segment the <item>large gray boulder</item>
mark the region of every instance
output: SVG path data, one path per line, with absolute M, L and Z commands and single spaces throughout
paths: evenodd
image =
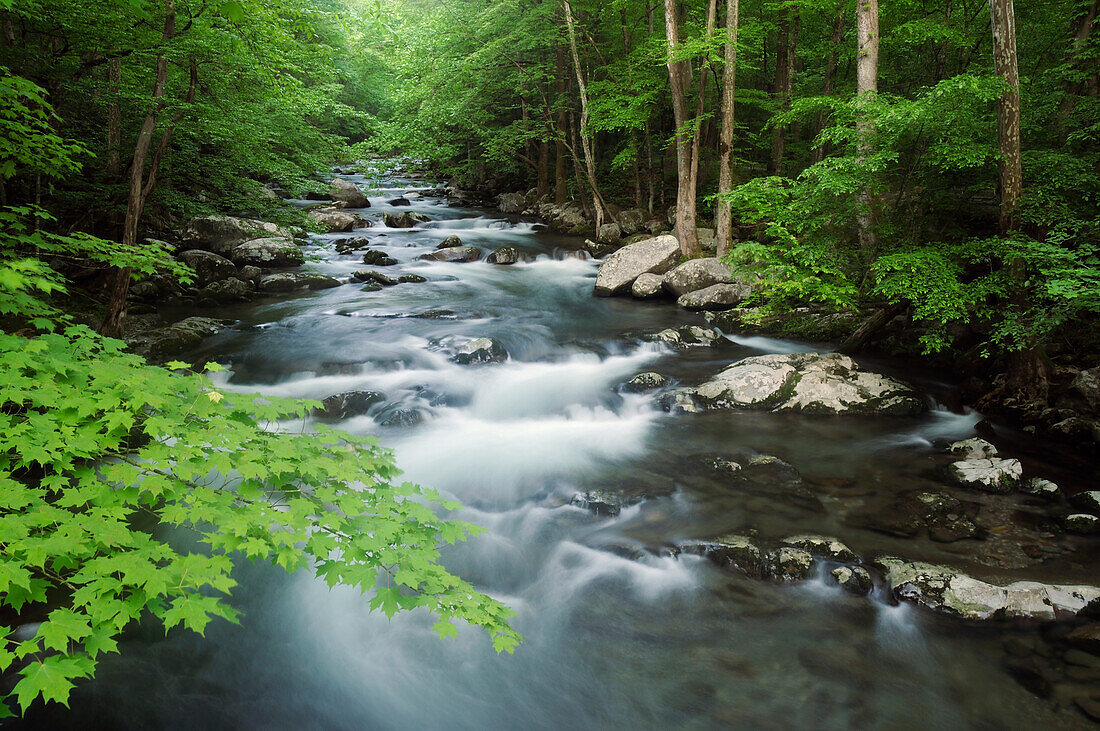
M 301 249 L 292 240 L 277 238 L 263 238 L 249 241 L 234 248 L 230 253 L 229 257 L 236 266 L 256 266 L 264 268 L 297 267 L 305 262 L 305 256 Z
M 520 258 L 520 252 L 514 247 L 501 247 L 490 254 L 487 258 L 487 262 L 491 264 L 502 265 L 511 265 L 517 263 Z
M 661 343 L 677 350 L 686 350 L 697 347 L 714 347 L 728 342 L 718 330 L 694 325 L 688 325 L 677 328 L 670 328 L 645 336 L 648 341 Z
M 686 293 L 678 298 L 677 303 L 681 307 L 695 311 L 718 311 L 727 310 L 739 305 L 753 293 L 753 289 L 749 284 L 739 283 L 715 284 L 702 289 Z
M 308 210 L 307 215 L 330 233 L 347 233 L 364 226 L 366 222 L 356 214 L 332 207 L 324 207 Z
M 233 277 L 237 274 L 237 267 L 229 260 L 212 252 L 195 249 L 180 253 L 177 258 L 195 271 L 196 275 L 194 285 L 198 287 L 203 287 L 209 284 Z
M 318 274 L 302 272 L 281 272 L 264 276 L 260 279 L 257 287 L 260 291 L 268 293 L 276 293 L 291 292 L 304 289 L 319 290 L 340 286 L 340 282 L 334 278 Z
M 527 206 L 528 200 L 525 194 L 518 192 L 513 193 L 506 193 L 499 195 L 497 199 L 498 205 L 498 209 L 505 214 L 517 214 L 522 212 Z
M 1076 377 L 1072 384 L 1072 389 L 1082 397 L 1094 411 L 1100 412 L 1100 366 L 1081 371 Z
M 716 257 L 688 260 L 665 275 L 664 286 L 673 294 L 678 297 L 690 292 L 704 289 L 717 284 L 733 283 L 738 281 L 731 272 L 728 266 Z
M 411 228 L 421 223 L 427 222 L 429 219 L 426 215 L 414 212 L 405 211 L 396 214 L 390 213 L 384 213 L 383 219 L 386 226 L 392 228 Z
M 631 287 L 631 294 L 635 297 L 641 299 L 649 299 L 658 297 L 665 294 L 662 283 L 663 279 L 661 275 L 645 273 L 639 276 L 633 283 Z
M 917 562 L 908 562 L 898 558 L 886 557 L 876 562 L 884 569 L 886 583 L 896 598 L 912 602 L 938 612 L 972 620 L 1011 619 L 1016 618 L 1047 621 L 1074 616 L 1090 605 L 1094 608 L 1100 607 L 1100 587 L 1085 585 L 1055 585 L 1029 581 L 1023 581 L 1001 586 L 981 581 L 943 566 Z
M 293 238 L 294 234 L 292 230 L 273 223 L 256 220 L 216 215 L 195 218 L 188 222 L 179 235 L 179 249 L 198 249 L 224 256 L 235 247 L 249 240 L 266 237 Z
M 793 354 L 775 354 L 746 358 L 728 367 L 711 380 L 692 390 L 692 398 L 702 407 L 712 409 L 760 409 L 778 411 L 796 411 L 824 414 L 866 414 L 911 415 L 924 410 L 924 403 L 908 385 L 882 375 L 864 371 L 850 358 L 840 354 L 797 353 Z
M 451 262 L 458 263 L 465 263 L 477 261 L 481 258 L 482 252 L 477 247 L 462 246 L 437 250 L 437 251 L 417 257 L 421 260 Z
M 609 245 L 617 244 L 622 238 L 622 232 L 618 223 L 611 222 L 600 226 L 597 232 L 597 240 L 600 244 Z
M 246 301 L 251 300 L 254 288 L 251 282 L 241 280 L 235 277 L 230 277 L 226 279 L 212 282 L 200 290 L 200 298 L 205 301 L 216 303 L 236 301 Z
M 370 207 L 370 203 L 367 197 L 359 187 L 353 183 L 336 177 L 332 182 L 330 188 L 330 195 L 333 201 L 346 203 L 349 208 L 365 208 Z
M 627 292 L 635 280 L 642 274 L 664 274 L 673 269 L 679 260 L 681 252 L 677 240 L 671 235 L 657 237 L 626 246 L 609 255 L 600 266 L 595 287 L 595 294 L 599 296 L 608 296 Z
M 1023 470 L 1018 459 L 991 458 L 974 458 L 954 462 L 950 467 L 950 473 L 955 480 L 964 486 L 988 492 L 999 493 L 1006 493 L 1019 483 Z
M 617 218 L 618 223 L 623 235 L 628 236 L 638 233 L 644 229 L 648 214 L 644 211 L 640 209 L 629 209 L 621 212 Z

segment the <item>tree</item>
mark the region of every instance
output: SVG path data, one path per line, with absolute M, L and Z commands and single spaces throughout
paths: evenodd
M 739 4 L 738 0 L 727 0 L 725 24 L 726 32 L 721 98 L 721 126 L 719 148 L 719 165 L 718 200 L 716 206 L 716 230 L 717 252 L 720 257 L 727 256 L 732 243 L 731 226 L 731 206 L 728 194 L 733 190 L 733 179 L 731 162 L 733 141 L 735 129 L 735 103 L 737 52 L 737 37 Z
M 856 90 L 857 100 L 862 104 L 870 101 L 877 92 L 878 83 L 879 26 L 878 0 L 857 0 L 857 77 Z M 875 226 L 873 197 L 869 185 L 863 185 L 857 197 L 856 222 L 860 251 L 865 263 L 869 265 L 878 248 Z M 858 118 L 857 127 L 860 138 L 860 162 L 865 163 L 873 152 L 871 139 L 873 126 L 864 114 Z

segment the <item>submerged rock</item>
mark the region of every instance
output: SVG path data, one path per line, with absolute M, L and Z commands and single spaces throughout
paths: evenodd
M 508 353 L 500 342 L 493 338 L 476 338 L 468 341 L 459 346 L 451 360 L 460 365 L 471 365 L 491 363 L 501 363 L 508 359 Z
M 414 274 L 400 276 L 397 280 L 398 284 L 405 283 L 424 283 L 428 281 L 426 277 Z
M 325 398 L 322 402 L 322 407 L 314 410 L 313 415 L 318 418 L 326 420 L 339 420 L 354 416 L 365 415 L 372 406 L 385 400 L 385 396 L 381 393 L 370 391 L 351 391 L 346 393 L 336 394 Z
M 969 515 L 970 511 L 957 499 L 947 494 L 917 491 L 890 498 L 884 503 L 870 505 L 851 512 L 844 520 L 844 524 L 901 537 L 912 537 L 926 529 L 930 539 L 937 542 L 948 543 L 975 537 L 979 534 L 980 530 Z
M 680 249 L 677 240 L 671 236 L 660 236 L 623 247 L 609 255 L 600 266 L 594 291 L 599 297 L 625 293 L 639 276 L 646 273 L 663 274 L 671 270 L 680 258 Z
M 633 377 L 623 385 L 622 390 L 628 393 L 642 393 L 655 390 L 666 386 L 670 383 L 669 379 L 659 373 L 651 372 L 644 372 Z
M 623 508 L 638 503 L 640 499 L 629 500 L 620 495 L 615 494 L 600 490 L 593 490 L 576 494 L 570 499 L 570 504 L 587 510 L 599 516 L 606 517 L 614 517 L 619 516 Z
M 711 409 L 759 409 L 777 411 L 798 411 L 822 414 L 853 414 L 912 415 L 924 410 L 924 403 L 908 385 L 882 375 L 864 371 L 850 358 L 839 354 L 798 353 L 765 355 L 747 358 L 737 362 L 694 390 L 693 397 L 701 406 Z
M 265 238 L 248 241 L 234 248 L 230 253 L 229 258 L 238 266 L 254 266 L 270 268 L 295 267 L 305 263 L 305 255 L 296 243 L 289 239 L 273 238 Z
M 873 590 L 873 582 L 871 576 L 863 567 L 857 566 L 850 567 L 844 566 L 833 570 L 831 574 L 834 579 L 846 592 L 854 595 L 865 596 Z
M 908 562 L 898 558 L 888 557 L 876 562 L 884 568 L 886 583 L 896 598 L 912 602 L 938 612 L 973 620 L 1006 619 L 1016 618 L 1049 621 L 1075 615 L 1100 601 L 1100 587 L 1084 585 L 1052 585 L 1029 581 L 1022 581 L 1003 586 L 987 583 L 946 567 L 918 562 Z
M 953 478 L 962 485 L 987 492 L 1007 493 L 1019 482 L 1023 471 L 1021 463 L 1016 459 L 990 458 L 991 459 L 976 458 L 955 462 L 950 466 L 949 471 Z
M 839 562 L 848 563 L 859 561 L 859 557 L 847 546 L 835 538 L 818 535 L 807 534 L 792 536 L 784 539 L 780 542 L 785 545 L 803 549 L 816 556 Z
M 388 411 L 379 417 L 379 425 L 386 427 L 409 427 L 414 426 L 420 423 L 424 420 L 424 415 L 420 410 L 395 408 Z

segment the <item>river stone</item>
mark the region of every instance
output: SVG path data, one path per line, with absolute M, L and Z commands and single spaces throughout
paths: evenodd
M 302 289 L 319 290 L 336 287 L 340 285 L 339 281 L 331 277 L 314 273 L 294 272 L 281 272 L 263 276 L 260 280 L 257 287 L 261 292 L 274 293 L 290 292 Z
M 461 239 L 456 235 L 449 235 L 435 248 L 438 250 L 460 247 L 464 245 Z
M 308 210 L 307 215 L 327 231 L 333 233 L 347 233 L 364 226 L 366 222 L 357 215 L 332 207 L 322 207 Z
M 243 281 L 235 277 L 231 277 L 226 279 L 210 283 L 200 291 L 200 297 L 205 300 L 216 302 L 239 301 L 246 301 L 251 300 L 254 288 L 251 282 Z
M 658 405 L 665 411 L 676 414 L 685 413 L 699 413 L 700 409 L 692 397 L 692 390 L 685 388 L 679 388 L 661 394 L 657 399 Z
M 1077 508 L 1089 513 L 1100 516 L 1100 491 L 1093 490 L 1093 491 L 1082 492 L 1072 496 L 1069 500 L 1070 504 Z
M 712 541 L 695 541 L 683 543 L 680 547 L 684 552 L 704 556 L 720 566 L 737 568 L 753 578 L 766 578 L 770 573 L 770 560 L 750 538 L 742 535 L 731 534 L 722 536 Z
M 908 385 L 882 375 L 864 371 L 850 358 L 840 354 L 796 353 L 758 356 L 746 358 L 728 367 L 711 380 L 694 389 L 695 400 L 703 406 L 712 409 L 763 409 L 775 411 L 798 411 L 823 414 L 858 414 L 913 415 L 923 410 L 924 403 Z
M 252 283 L 254 285 L 258 282 L 263 273 L 261 268 L 254 266 L 244 266 L 239 269 L 238 274 L 238 278 Z
M 992 459 L 970 459 L 954 462 L 949 469 L 951 476 L 962 485 L 987 492 L 1004 493 L 1009 492 L 1019 481 L 1023 471 L 1021 463 L 1016 459 L 990 458 Z
M 1061 493 L 1059 486 L 1051 481 L 1046 479 L 1036 477 L 1030 479 L 1023 483 L 1020 489 L 1024 493 L 1049 500 L 1057 499 Z
M 593 490 L 573 495 L 569 504 L 588 510 L 598 516 L 607 517 L 615 517 L 620 515 L 622 509 L 640 501 L 629 501 L 618 495 L 601 490 Z
M 597 239 L 598 243 L 606 245 L 613 245 L 619 242 L 622 237 L 622 232 L 618 223 L 611 222 L 600 226 L 597 232 Z
M 414 191 L 408 192 L 403 196 L 410 201 L 418 200 L 423 197 L 421 193 Z
M 360 282 L 374 282 L 384 287 L 393 286 L 399 283 L 399 281 L 386 275 L 376 271 L 367 269 L 356 270 L 352 275 L 353 281 Z
M 642 393 L 652 391 L 666 386 L 670 383 L 669 379 L 659 373 L 651 372 L 645 372 L 635 376 L 630 379 L 623 385 L 622 390 L 628 393 Z
M 998 456 L 998 451 L 995 446 L 983 439 L 979 438 L 971 438 L 952 443 L 948 448 L 948 453 L 960 456 L 966 459 L 989 459 Z
M 835 538 L 818 535 L 807 534 L 788 537 L 781 541 L 782 545 L 800 548 L 807 551 L 813 555 L 839 562 L 848 563 L 858 562 L 859 558 L 855 553 L 844 544 Z
M 334 242 L 337 253 L 344 255 L 353 253 L 368 248 L 370 244 L 369 240 L 365 237 L 352 237 L 338 240 Z
M 293 238 L 293 231 L 275 224 L 258 220 L 216 215 L 195 218 L 189 221 L 179 235 L 181 249 L 196 249 L 208 251 L 223 256 L 239 245 L 249 240 L 268 237 Z
M 305 261 L 305 257 L 301 249 L 292 240 L 275 238 L 264 238 L 249 241 L 234 248 L 230 253 L 229 257 L 237 266 L 256 266 L 269 268 L 292 267 L 302 265 Z
M 719 311 L 736 307 L 753 293 L 753 286 L 743 283 L 733 283 L 729 284 L 717 284 L 684 294 L 678 298 L 677 303 L 680 307 L 695 311 Z
M 330 196 L 333 201 L 346 203 L 348 207 L 355 208 L 365 208 L 370 207 L 370 203 L 366 196 L 358 186 L 351 182 L 336 177 L 330 184 Z
M 409 427 L 414 426 L 420 423 L 424 420 L 424 414 L 420 410 L 395 408 L 379 416 L 379 425 L 386 427 Z
M 598 259 L 603 258 L 613 253 L 622 247 L 621 243 L 611 244 L 604 244 L 593 241 L 587 238 L 583 245 L 583 249 L 589 253 L 594 258 Z
M 659 297 L 665 294 L 662 284 L 663 278 L 659 275 L 646 273 L 639 276 L 632 285 L 631 289 L 631 293 L 635 298 L 642 299 L 649 299 Z
M 1066 530 L 1076 534 L 1085 535 L 1100 534 L 1100 517 L 1086 513 L 1070 514 L 1064 519 L 1063 523 Z
M 1100 412 L 1100 365 L 1091 369 L 1083 370 L 1077 375 L 1072 383 L 1071 388 L 1084 399 L 1094 411 Z
M 801 581 L 810 578 L 814 570 L 814 560 L 811 554 L 805 550 L 788 546 L 782 546 L 770 555 L 772 566 L 772 574 L 775 579 L 782 581 Z
M 498 208 L 502 213 L 509 214 L 517 214 L 522 212 L 528 206 L 528 200 L 525 194 L 520 192 L 506 193 L 502 194 L 497 197 Z
M 383 285 L 373 281 L 369 282 L 359 289 L 364 292 L 375 292 L 379 291 L 383 289 Z
M 600 266 L 594 292 L 599 296 L 609 296 L 626 292 L 640 275 L 647 273 L 658 274 L 665 274 L 675 266 L 680 256 L 679 244 L 673 236 L 660 236 L 621 248 L 608 256 Z
M 164 327 L 148 330 L 126 340 L 132 350 L 155 361 L 161 361 L 181 354 L 198 346 L 203 339 L 217 333 L 227 325 L 228 321 L 202 317 L 191 317 Z
M 704 289 L 717 284 L 724 284 L 733 283 L 737 281 L 726 264 L 716 257 L 688 260 L 666 274 L 664 280 L 664 285 L 667 290 L 678 297 L 690 292 Z
M 351 391 L 330 396 L 322 400 L 322 408 L 314 409 L 313 414 L 316 418 L 327 420 L 339 420 L 354 416 L 365 415 L 373 405 L 384 401 L 385 397 L 382 393 L 370 391 Z
M 884 568 L 887 583 L 896 598 L 910 601 L 938 612 L 973 620 L 1004 619 L 1018 618 L 1048 621 L 1074 615 L 1100 599 L 1100 587 L 1084 585 L 1051 585 L 1028 581 L 1015 582 L 1006 586 L 1000 586 L 981 581 L 942 566 L 887 557 L 876 562 Z
M 714 347 L 726 341 L 720 332 L 711 328 L 689 325 L 674 329 L 670 328 L 648 336 L 648 340 L 662 343 L 677 350 L 685 350 L 696 347 Z
M 392 228 L 411 228 L 420 223 L 428 222 L 429 218 L 426 215 L 414 212 L 405 211 L 396 214 L 390 213 L 383 213 L 383 219 L 386 226 Z
M 374 250 L 370 250 L 365 252 L 362 258 L 362 262 L 367 265 L 374 266 L 394 266 L 399 263 L 394 259 L 382 251 Z
M 233 277 L 237 275 L 237 267 L 229 260 L 212 252 L 196 249 L 179 253 L 177 258 L 195 271 L 196 275 L 194 285 L 198 287 L 204 287 L 209 284 Z
M 517 263 L 520 257 L 519 252 L 515 247 L 501 247 L 489 255 L 486 260 L 489 264 L 504 265 L 511 265 Z
M 838 584 L 847 592 L 854 595 L 865 596 L 873 590 L 873 582 L 869 573 L 863 567 L 857 566 L 851 567 L 843 566 L 833 570 L 831 574 Z
M 477 261 L 481 258 L 482 253 L 479 248 L 468 246 L 462 246 L 443 249 L 417 257 L 421 260 L 450 262 L 455 263 L 467 263 Z
M 456 353 L 450 360 L 460 365 L 472 365 L 490 363 L 502 363 L 508 359 L 508 353 L 497 339 L 484 337 L 471 339 L 456 348 Z
M 396 207 L 411 206 L 411 201 L 406 197 L 399 197 L 392 199 L 388 202 L 390 206 Z
M 401 284 L 406 283 L 424 283 L 428 281 L 426 277 L 414 274 L 400 276 L 397 280 L 397 283 Z
M 640 232 L 644 229 L 645 223 L 647 219 L 647 213 L 640 209 L 635 208 L 622 211 L 617 217 L 617 221 L 623 235 L 627 236 L 631 236 Z

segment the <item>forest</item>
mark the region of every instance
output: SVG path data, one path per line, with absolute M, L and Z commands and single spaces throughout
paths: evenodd
M 128 717 L 130 661 L 154 663 L 165 688 L 198 679 L 242 700 L 235 711 L 205 697 L 192 723 L 231 727 L 264 723 L 257 706 L 286 707 L 277 725 L 461 727 L 496 723 L 511 705 L 534 708 L 535 724 L 585 727 L 821 723 L 828 727 L 1100 722 L 1100 492 L 1100 47 L 1096 0 L 906 0 L 417 0 L 0 0 L 0 717 L 30 727 L 76 726 L 89 708 L 103 725 L 188 725 L 162 715 L 189 696 L 154 695 Z M 228 691 L 209 677 L 229 659 L 189 664 L 183 628 L 250 655 L 251 664 L 327 677 L 325 666 L 269 658 L 274 608 L 257 605 L 272 585 L 314 622 L 290 632 L 298 644 L 319 626 L 345 627 L 365 656 L 406 669 L 408 687 L 363 668 L 362 695 L 395 700 L 364 706 L 301 700 L 264 673 L 249 690 Z M 906 618 L 937 650 L 895 666 L 859 608 L 823 609 L 785 585 L 816 580 L 884 608 L 913 603 L 935 615 L 998 623 L 995 636 Z M 673 607 L 711 634 L 696 641 L 692 679 L 676 686 L 654 667 L 687 658 L 664 646 L 685 630 L 662 613 Z M 827 612 L 861 652 L 799 644 L 800 612 Z M 994 646 L 1002 658 L 981 702 L 955 693 Z M 753 642 L 713 615 L 759 618 L 782 606 Z M 856 692 L 886 666 L 902 680 L 878 701 Z M 579 707 L 532 699 L 518 683 L 570 690 Z M 495 712 L 472 701 L 479 682 L 511 689 Z M 759 669 L 773 656 L 803 663 L 774 677 Z M 923 724 L 900 710 L 910 701 L 937 705 Z M 785 689 L 754 707 L 748 699 L 755 684 Z M 305 580 L 334 592 L 331 605 L 301 587 Z M 780 716 L 802 692 L 805 715 Z M 757 588 L 730 590 L 730 570 Z M 440 689 L 420 705 L 421 684 Z

